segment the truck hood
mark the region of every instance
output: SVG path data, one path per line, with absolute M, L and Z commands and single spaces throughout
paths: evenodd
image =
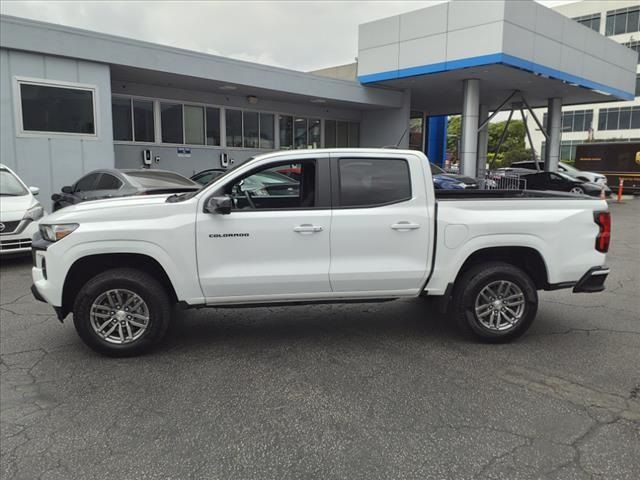
M 45 223 L 50 224 L 57 223 L 72 222 L 77 218 L 86 218 L 95 215 L 96 218 L 107 213 L 109 217 L 117 215 L 122 211 L 125 216 L 134 209 L 138 209 L 155 205 L 165 204 L 168 194 L 160 194 L 158 195 L 149 195 L 122 197 L 89 201 L 87 201 L 63 208 L 47 216 Z

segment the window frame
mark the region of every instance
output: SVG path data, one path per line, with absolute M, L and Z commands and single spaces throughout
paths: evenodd
M 348 122 L 348 133 L 353 125 L 357 126 L 358 139 L 360 144 L 361 136 L 361 119 L 340 119 L 325 117 L 321 115 L 303 115 L 275 110 L 249 108 L 242 106 L 226 105 L 193 101 L 176 98 L 154 97 L 132 94 L 112 93 L 111 97 L 126 98 L 132 100 L 152 101 L 154 108 L 154 126 L 155 134 L 153 142 L 144 142 L 121 140 L 113 140 L 113 144 L 132 145 L 140 145 L 178 147 L 183 146 L 206 149 L 221 149 L 233 151 L 259 151 L 263 153 L 283 149 L 280 140 L 280 119 L 285 116 L 292 117 L 292 121 L 297 117 L 308 119 L 308 126 L 311 120 L 320 120 L 320 144 L 318 148 L 339 148 L 337 147 L 326 147 L 325 122 Z M 185 135 L 184 122 L 184 106 L 205 107 L 205 144 L 169 143 L 162 142 L 161 113 L 160 103 L 183 105 L 183 139 Z M 236 147 L 228 146 L 226 140 L 226 110 L 236 110 L 242 112 L 243 130 L 243 141 L 244 139 L 244 111 L 258 113 L 258 148 L 246 147 Z M 219 113 L 220 145 L 208 145 L 206 137 L 206 131 L 207 127 L 206 112 L 207 108 L 217 109 Z M 260 136 L 263 114 L 273 116 L 273 148 L 260 147 Z M 294 152 L 300 149 L 296 149 L 291 146 L 287 151 Z M 310 135 L 309 127 L 306 136 Z M 344 148 L 358 148 L 349 146 Z M 132 112 L 132 124 L 134 120 Z
M 347 156 L 331 156 L 331 202 L 333 210 L 360 209 L 368 209 L 388 206 L 411 201 L 414 197 L 412 172 L 409 161 L 406 157 L 400 157 L 386 156 L 382 157 L 370 156 L 345 155 Z M 340 198 L 341 181 L 339 163 L 340 160 L 382 161 L 386 160 L 401 161 L 405 163 L 409 177 L 409 196 L 401 199 L 373 204 L 350 206 L 345 206 L 341 205 Z
M 261 212 L 297 211 L 312 210 L 332 210 L 332 199 L 329 159 L 328 154 L 321 154 L 313 156 L 294 156 L 290 159 L 263 163 L 240 175 L 235 176 L 217 188 L 212 195 L 207 195 L 205 205 L 209 198 L 217 196 L 228 196 L 225 192 L 227 188 L 258 172 L 280 166 L 285 166 L 293 164 L 314 161 L 316 165 L 316 188 L 314 206 L 310 207 L 276 208 L 244 209 L 240 210 L 232 209 L 231 214 L 246 212 L 250 213 Z
M 16 137 L 39 138 L 77 138 L 89 140 L 96 140 L 100 139 L 100 127 L 99 119 L 100 117 L 98 97 L 99 91 L 98 85 L 81 83 L 22 76 L 13 76 L 14 115 L 16 126 Z M 84 91 L 90 91 L 92 95 L 92 105 L 93 113 L 94 133 L 56 132 L 25 130 L 23 118 L 21 85 L 23 84 L 55 88 L 60 88 Z

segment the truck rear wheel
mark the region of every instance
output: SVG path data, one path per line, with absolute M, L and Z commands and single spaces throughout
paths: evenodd
M 470 334 L 484 341 L 493 343 L 506 342 L 517 338 L 526 332 L 536 317 L 538 302 L 537 290 L 531 278 L 521 269 L 503 262 L 491 262 L 477 265 L 465 272 L 454 288 L 453 312 L 457 322 L 464 333 Z
M 98 275 L 86 283 L 78 293 L 73 308 L 74 325 L 80 337 L 90 348 L 104 355 L 119 357 L 138 355 L 146 351 L 163 337 L 169 325 L 171 308 L 167 292 L 159 282 L 147 273 L 136 269 L 120 268 L 106 271 Z

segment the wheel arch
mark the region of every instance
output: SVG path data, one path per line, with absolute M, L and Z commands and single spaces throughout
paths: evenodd
M 548 270 L 543 257 L 538 250 L 532 247 L 518 246 L 497 246 L 495 247 L 488 247 L 477 250 L 467 257 L 458 271 L 455 280 L 454 285 L 458 283 L 459 279 L 471 268 L 479 264 L 487 262 L 501 261 L 520 268 L 529 275 L 538 290 L 549 289 L 549 281 Z
M 116 268 L 131 268 L 143 271 L 154 277 L 162 284 L 170 298 L 174 303 L 178 301 L 178 297 L 169 276 L 161 264 L 154 258 L 148 255 L 139 253 L 102 253 L 85 256 L 78 259 L 71 266 L 65 278 L 62 295 L 61 318 L 65 317 L 72 310 L 77 294 L 84 284 L 97 273 Z

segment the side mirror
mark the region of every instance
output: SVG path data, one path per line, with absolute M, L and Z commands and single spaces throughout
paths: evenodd
M 61 190 L 62 192 L 63 193 L 68 194 L 72 194 L 73 192 L 72 187 L 70 186 L 63 186 Z
M 60 194 L 54 194 L 51 196 L 51 200 L 55 202 L 59 201 L 62 198 Z
M 208 199 L 205 205 L 204 211 L 207 213 L 216 213 L 224 215 L 230 214 L 232 209 L 232 201 L 230 197 L 226 196 L 213 196 Z
M 39 194 L 40 190 L 39 188 L 34 186 L 30 186 L 29 189 L 30 191 L 34 196 Z

